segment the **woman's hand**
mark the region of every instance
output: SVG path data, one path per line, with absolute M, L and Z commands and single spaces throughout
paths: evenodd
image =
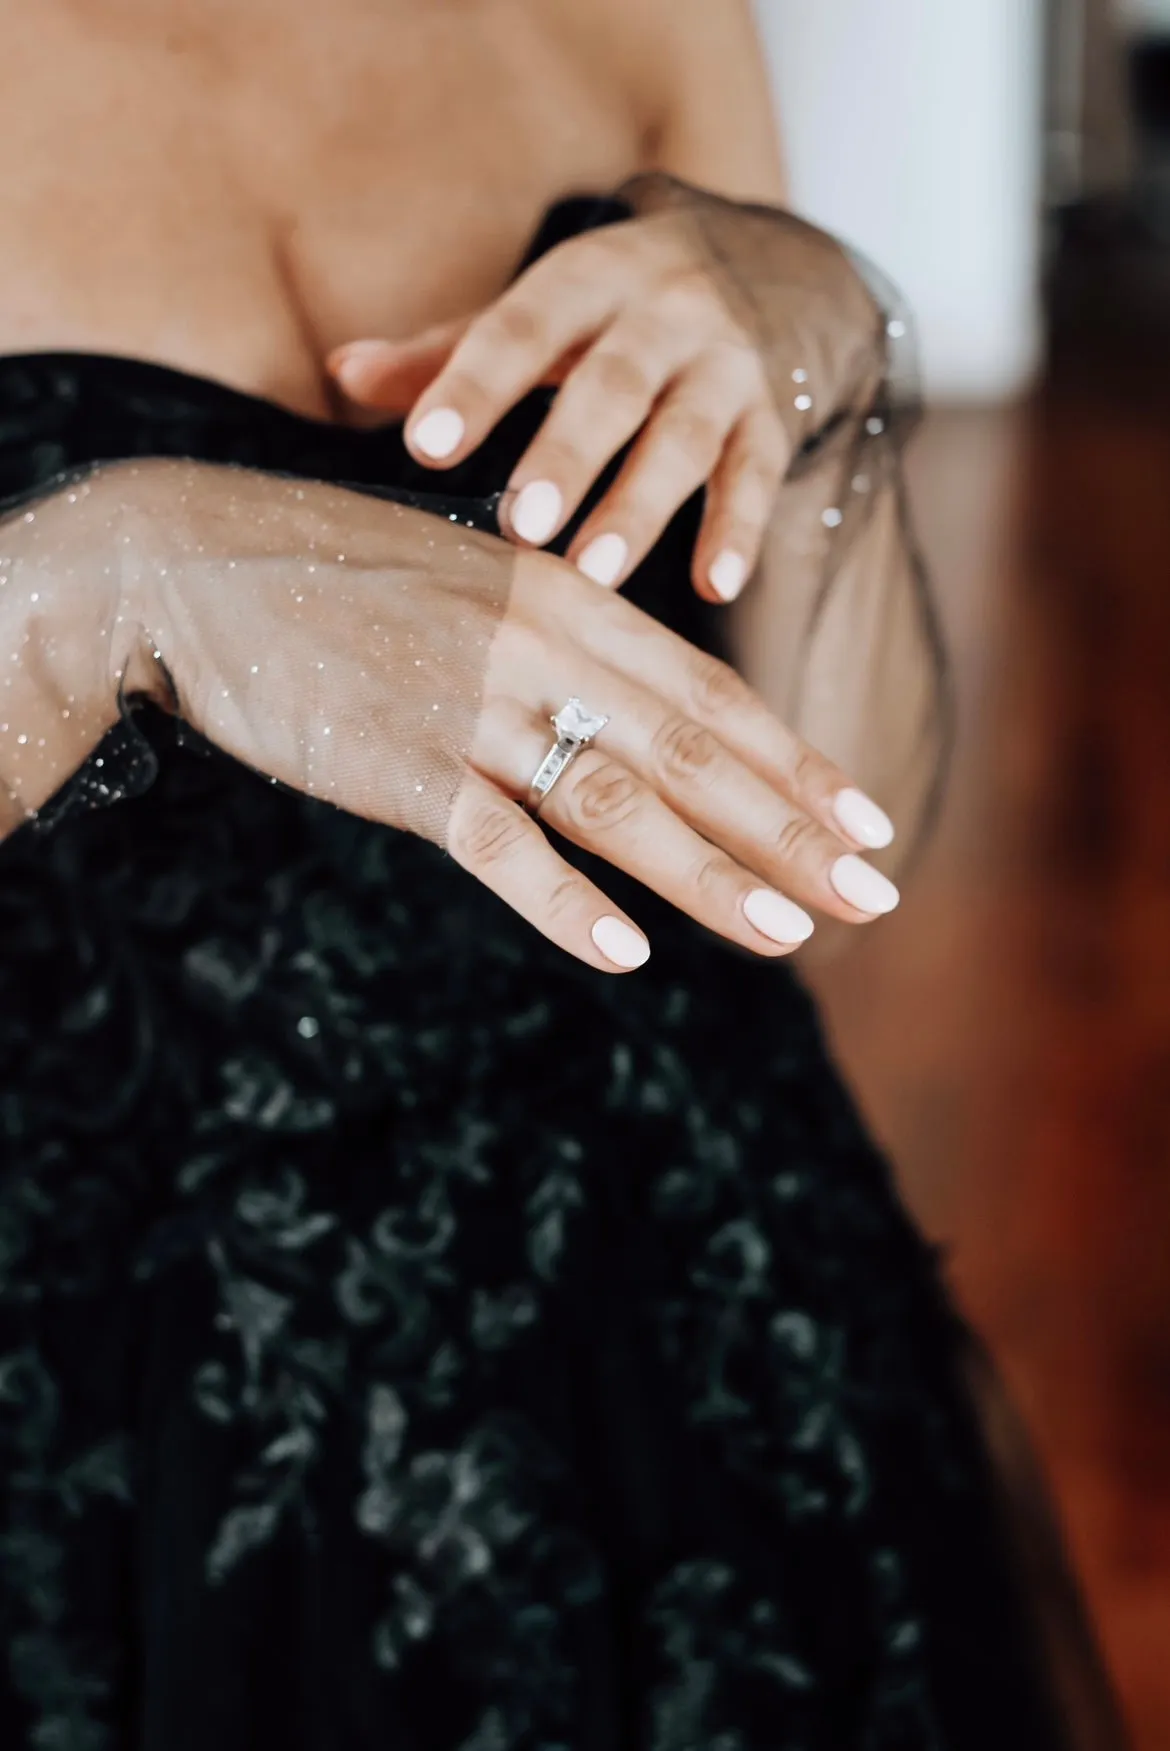
M 639 965 L 650 951 L 644 938 L 593 883 L 570 867 L 518 805 L 552 740 L 547 713 L 573 695 L 609 720 L 596 741 L 577 756 L 542 804 L 541 818 L 572 841 L 637 878 L 701 924 L 761 956 L 782 956 L 812 935 L 808 906 L 849 923 L 864 923 L 898 905 L 897 888 L 856 853 L 889 845 L 894 832 L 886 816 L 832 764 L 792 735 L 731 668 L 691 646 L 617 594 L 598 590 L 562 561 L 540 553 L 520 553 L 509 610 L 494 644 L 469 772 L 452 811 L 447 846 L 455 858 L 553 941 L 598 966 L 597 949 L 619 967 Z
M 184 716 L 218 745 L 253 767 L 358 814 L 425 834 L 559 946 L 608 972 L 639 965 L 650 951 L 640 931 L 593 882 L 570 866 L 520 804 L 553 738 L 549 717 L 574 695 L 610 721 L 554 785 L 540 811 L 546 824 L 640 880 L 697 921 L 757 954 L 782 955 L 812 933 L 809 907 L 858 924 L 894 907 L 898 892 L 856 853 L 889 843 L 890 824 L 835 766 L 799 742 L 730 668 L 692 647 L 615 592 L 599 590 L 569 564 L 402 506 L 331 487 L 227 470 L 187 469 L 181 536 L 167 464 L 161 465 L 150 522 L 165 544 L 138 534 L 140 600 L 123 603 L 123 618 L 145 627 L 147 655 L 165 665 Z
M 539 384 L 561 384 L 553 408 L 511 477 L 503 518 L 506 533 L 536 548 L 556 537 L 608 463 L 630 440 L 637 440 L 619 475 L 574 539 L 569 557 L 591 580 L 618 587 L 652 547 L 675 512 L 700 487 L 707 486 L 706 511 L 693 559 L 696 590 L 710 601 L 730 601 L 752 571 L 791 450 L 757 349 L 731 312 L 684 226 L 667 213 L 620 222 L 561 244 L 531 266 L 487 310 L 404 341 L 362 340 L 336 350 L 329 364 L 349 398 L 365 407 L 406 416 L 405 440 L 418 461 L 436 468 L 452 466 L 475 449 L 509 408 Z
M 148 694 L 234 757 L 272 778 L 347 810 L 430 838 L 567 952 L 610 972 L 640 965 L 650 950 L 637 925 L 563 858 L 521 804 L 553 738 L 549 717 L 575 695 L 608 722 L 544 798 L 542 819 L 724 937 L 765 956 L 785 953 L 813 931 L 807 907 L 858 923 L 894 907 L 897 890 L 856 853 L 890 842 L 890 823 L 837 769 L 785 728 L 731 669 L 692 647 L 614 592 L 599 590 L 566 562 L 394 503 L 331 486 L 191 463 L 113 464 L 6 522 L 2 632 L 21 660 L 0 730 L 0 787 L 24 813 L 50 798 L 114 721 L 117 692 Z M 94 778 L 94 795 L 117 795 L 122 779 L 109 765 Z

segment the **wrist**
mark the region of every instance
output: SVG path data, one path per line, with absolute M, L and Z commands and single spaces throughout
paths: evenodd
M 105 544 L 96 542 L 86 512 L 86 483 L 79 481 L 11 512 L 0 527 L 0 654 L 4 684 L 0 702 L 0 774 L 4 787 L 25 814 L 35 813 L 84 762 L 117 719 L 117 688 L 109 683 L 115 643 L 117 592 L 114 567 L 105 563 Z

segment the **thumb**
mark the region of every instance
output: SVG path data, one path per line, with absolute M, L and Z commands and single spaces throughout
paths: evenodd
M 464 316 L 425 330 L 405 340 L 361 339 L 342 345 L 328 355 L 327 369 L 349 400 L 361 407 L 404 416 L 441 369 L 473 318 Z

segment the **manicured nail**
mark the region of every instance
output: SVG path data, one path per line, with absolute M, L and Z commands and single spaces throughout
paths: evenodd
M 628 544 L 620 535 L 609 533 L 599 536 L 589 543 L 579 557 L 577 564 L 582 573 L 601 585 L 608 586 L 614 585 L 623 571 L 628 555 Z
M 807 941 L 815 927 L 812 918 L 797 905 L 779 893 L 765 888 L 749 892 L 743 902 L 743 912 L 754 928 L 774 942 L 789 945 Z
M 643 966 L 650 956 L 650 945 L 643 935 L 613 915 L 597 919 L 591 930 L 592 939 L 602 954 L 615 965 L 628 970 Z
M 858 856 L 847 854 L 837 859 L 831 867 L 829 877 L 832 885 L 839 896 L 858 910 L 873 915 L 889 913 L 898 905 L 900 897 L 898 890 L 886 877 Z
M 855 788 L 845 788 L 833 798 L 833 812 L 845 832 L 859 843 L 873 849 L 884 849 L 894 840 L 895 832 L 893 824 L 883 810 L 861 791 Z
M 526 541 L 535 546 L 543 545 L 552 535 L 560 522 L 563 504 L 561 493 L 552 481 L 536 480 L 528 483 L 521 489 L 511 507 L 509 519 L 513 531 Z
M 747 563 L 740 554 L 732 550 L 725 550 L 718 555 L 709 569 L 708 576 L 710 584 L 722 600 L 729 602 L 735 599 L 743 588 L 747 575 Z
M 434 459 L 444 459 L 453 454 L 462 441 L 465 430 L 465 423 L 462 417 L 456 410 L 448 408 L 438 408 L 430 411 L 411 429 L 411 439 L 414 446 L 425 455 Z

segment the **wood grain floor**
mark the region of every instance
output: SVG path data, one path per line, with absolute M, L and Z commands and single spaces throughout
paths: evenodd
M 963 727 L 945 819 L 899 914 L 868 932 L 856 948 L 815 977 L 842 1059 L 926 1229 L 950 1245 L 954 1280 L 965 1306 L 993 1345 L 1052 1477 L 1072 1547 L 1140 1751 L 1170 1751 L 1170 400 L 1118 395 L 1105 380 L 1094 387 L 1047 392 L 1027 409 L 933 414 L 917 441 L 912 465 L 923 533 L 935 567 L 955 660 Z

